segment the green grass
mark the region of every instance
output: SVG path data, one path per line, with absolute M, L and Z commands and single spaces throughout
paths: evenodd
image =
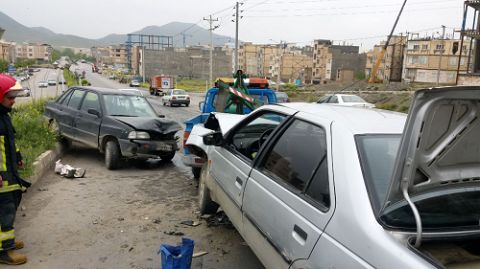
M 190 80 L 185 79 L 181 80 L 177 80 L 176 84 L 176 88 L 183 89 L 187 91 L 198 92 L 204 92 L 205 90 L 206 84 L 205 80 Z
M 78 81 L 75 77 L 74 73 L 69 70 L 65 68 L 63 71 L 65 80 L 67 82 L 67 86 L 69 87 L 73 86 L 78 85 Z
M 16 131 L 16 144 L 22 154 L 26 169 L 20 170 L 20 175 L 24 177 L 30 177 L 33 173 L 33 163 L 38 156 L 47 150 L 53 149 L 56 141 L 55 133 L 49 130 L 47 121 L 43 117 L 44 108 L 47 100 L 41 100 L 34 103 L 23 104 L 15 106 L 11 114 L 14 127 Z

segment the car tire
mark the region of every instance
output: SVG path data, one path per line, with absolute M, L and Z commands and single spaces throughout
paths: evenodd
M 108 140 L 105 146 L 105 164 L 108 170 L 114 170 L 119 166 L 120 158 L 120 149 L 117 142 L 113 140 Z
M 200 178 L 201 174 L 201 167 L 192 167 L 192 173 L 194 177 L 194 179 L 198 180 Z
M 200 214 L 212 214 L 216 213 L 219 207 L 218 203 L 213 202 L 210 196 L 210 191 L 207 186 L 206 183 L 209 171 L 208 170 L 208 163 L 205 163 L 201 169 L 201 173 L 199 181 L 198 200 L 199 204 L 199 208 Z
M 166 155 L 164 155 L 160 157 L 162 160 L 163 161 L 170 161 L 174 158 L 176 151 L 173 151 L 171 152 Z

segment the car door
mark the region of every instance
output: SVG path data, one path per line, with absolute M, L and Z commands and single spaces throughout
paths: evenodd
M 75 133 L 77 140 L 90 146 L 97 148 L 98 146 L 98 139 L 99 131 L 102 119 L 101 115 L 102 113 L 99 100 L 99 97 L 97 93 L 89 91 L 85 96 L 75 119 L 76 132 Z M 100 115 L 96 115 L 88 113 L 88 109 L 94 109 L 100 113 Z
M 72 93 L 65 106 L 63 106 L 63 115 L 59 120 L 59 125 L 63 126 L 62 136 L 63 135 L 71 139 L 75 139 L 75 135 L 76 123 L 75 119 L 77 116 L 78 110 L 86 90 L 80 89 L 75 89 Z
M 220 194 L 217 198 L 222 207 L 234 224 L 241 224 L 241 218 L 242 194 L 255 158 L 259 151 L 261 145 L 259 139 L 265 140 L 268 134 L 278 126 L 288 117 L 288 113 L 265 110 L 261 110 L 247 118 L 236 128 L 227 134 L 226 142 L 223 147 L 215 147 L 209 155 L 209 160 L 211 164 L 210 174 L 217 184 L 220 189 L 214 192 Z M 240 230 L 241 226 L 236 228 Z
M 263 151 L 251 173 L 245 188 L 243 200 L 243 217 L 245 239 L 267 268 L 289 268 L 290 264 L 296 260 L 308 258 L 333 213 L 334 205 L 331 168 L 330 122 L 317 117 L 300 112 L 272 138 L 271 145 Z

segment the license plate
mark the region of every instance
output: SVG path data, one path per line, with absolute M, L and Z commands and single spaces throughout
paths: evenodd
M 171 144 L 163 143 L 159 142 L 161 143 L 157 143 L 157 150 L 166 151 L 172 151 L 172 147 L 173 148 Z

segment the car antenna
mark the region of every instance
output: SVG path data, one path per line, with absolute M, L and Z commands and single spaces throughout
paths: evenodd
M 345 87 L 332 93 L 327 100 L 326 103 L 328 103 L 333 96 L 347 89 L 361 81 L 363 80 L 358 80 Z M 316 102 L 319 103 L 319 101 Z

